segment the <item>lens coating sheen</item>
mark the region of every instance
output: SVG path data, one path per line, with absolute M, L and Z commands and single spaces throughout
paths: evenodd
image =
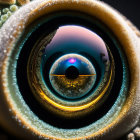
M 42 61 L 41 59 L 42 64 L 41 69 L 43 74 L 42 76 L 46 82 L 46 85 L 51 89 L 55 91 L 60 95 L 68 99 L 75 99 L 83 96 L 91 92 L 94 94 L 93 92 L 97 90 L 102 82 L 109 73 L 110 64 L 108 52 L 105 44 L 103 40 L 97 34 L 90 30 L 84 27 L 76 25 L 66 25 L 64 26 L 60 26 L 56 31 L 50 42 L 46 45 L 45 50 L 45 51 L 42 55 Z M 55 60 L 56 62 L 51 63 L 51 70 L 48 69 L 49 62 L 47 62 L 48 59 L 56 53 L 58 53 L 59 51 L 63 54 Z M 73 72 L 75 68 L 75 74 L 72 74 L 72 72 L 70 72 L 70 68 Z M 50 85 L 47 79 L 50 79 Z M 47 73 L 48 70 L 52 72 Z M 98 81 L 96 81 L 96 78 L 98 78 Z M 77 86 L 81 86 L 78 89 Z M 93 59 L 89 58 L 92 56 Z M 69 66 L 74 66 L 73 68 Z M 71 56 L 75 54 L 75 56 Z M 87 56 L 84 55 L 87 54 Z

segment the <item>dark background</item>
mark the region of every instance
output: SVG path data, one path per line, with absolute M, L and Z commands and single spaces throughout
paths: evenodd
M 100 0 L 108 4 L 116 9 L 125 16 L 135 25 L 136 25 L 139 30 L 140 28 L 140 0 Z M 1 129 L 0 130 L 0 140 L 11 140 L 16 138 L 12 138 L 14 137 L 8 135 L 6 132 Z
M 110 5 L 116 9 L 125 16 L 135 25 L 136 25 L 139 30 L 140 30 L 140 0 L 100 0 Z

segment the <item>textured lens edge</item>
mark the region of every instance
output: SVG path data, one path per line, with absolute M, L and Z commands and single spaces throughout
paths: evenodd
M 55 3 L 51 3 L 49 4 L 49 8 L 42 8 L 38 11 L 40 12 L 46 9 L 49 12 L 59 6 L 63 9 L 75 9 L 85 11 L 94 16 L 97 16 L 97 18 L 102 18 L 101 20 L 107 25 L 108 25 L 118 38 L 124 48 L 129 64 L 130 73 L 131 73 L 130 93 L 124 106 L 120 114 L 114 122 L 112 123 L 106 128 L 102 129 L 102 132 L 99 131 L 93 135 L 92 136 L 92 137 L 101 138 L 103 133 L 104 134 L 104 138 L 110 137 L 107 139 L 113 138 L 118 133 L 117 129 L 122 130 L 122 134 L 128 131 L 131 127 L 135 125 L 138 118 L 139 113 L 137 109 L 139 108 L 139 93 L 138 95 L 139 87 L 139 75 L 138 50 L 139 42 L 135 34 L 129 27 L 125 21 L 114 11 L 112 10 L 107 6 L 99 2 L 83 1 L 66 1 L 54 1 L 59 3 L 55 6 Z M 10 56 L 10 51 L 12 47 L 11 43 L 16 43 L 16 35 L 18 40 L 20 34 L 16 33 L 15 32 L 14 39 L 11 31 L 11 33 L 12 34 L 7 34 L 5 29 L 9 29 L 12 31 L 16 27 L 13 26 L 17 24 L 13 21 L 11 17 L 2 28 L 0 31 L 3 34 L 0 34 L 1 41 L 0 42 L 1 49 L 1 53 L 0 57 L 4 57 L 0 59 L 4 61 L 1 70 L 2 70 L 1 81 L 1 89 L 3 89 L 3 94 L 1 98 L 5 100 L 11 107 L 11 111 L 16 113 L 16 116 L 19 120 L 23 124 L 39 136 L 40 135 L 44 136 L 45 137 L 50 137 L 36 131 L 40 128 L 34 128 L 25 121 L 27 116 L 23 117 L 18 109 L 14 103 L 14 101 L 11 101 L 7 85 L 7 79 L 6 81 L 7 73 L 7 66 L 10 63 L 5 61 L 9 60 L 5 58 L 9 56 Z M 31 10 L 30 6 L 31 4 L 35 4 L 35 9 L 37 4 L 39 5 L 41 2 L 48 3 L 51 1 L 36 1 L 32 3 L 30 3 L 27 7 L 29 8 L 29 12 Z M 22 8 L 21 8 L 18 13 L 21 17 L 27 15 L 23 13 Z M 113 131 L 112 135 L 109 136 L 109 130 Z M 11 128 L 15 124 L 13 119 L 13 125 L 12 124 L 12 120 L 11 122 Z M 5 49 L 6 49 L 8 55 L 4 55 Z M 63 137 L 63 134 L 58 135 L 64 138 L 68 138 L 65 136 Z M 5 108 L 5 112 L 9 111 L 8 110 L 6 106 Z M 74 135 L 78 135 L 77 133 L 71 132 Z M 126 124 L 127 120 L 128 121 L 127 126 L 121 124 Z M 4 116 L 3 115 L 3 119 L 1 115 L 1 120 L 4 120 Z M 74 4 L 76 6 L 70 7 L 72 6 L 69 6 Z M 94 8 L 95 9 L 94 14 L 92 8 Z M 104 14 L 108 15 L 108 19 L 106 15 L 105 17 Z M 11 42 L 7 41 L 11 37 L 10 41 Z M 133 120 L 130 123 L 129 119 Z M 24 23 L 23 21 L 21 25 L 25 24 Z M 23 28 L 19 28 L 20 31 Z M 7 120 L 11 120 L 9 117 Z M 4 103 L 2 106 L 5 107 Z M 6 120 L 5 119 L 5 124 L 6 124 Z M 55 133 L 55 130 L 52 131 Z M 5 47 L 8 46 L 9 48 Z M 22 14 L 19 13 L 22 12 Z M 36 18 L 35 15 L 34 18 Z M 111 23 L 114 22 L 114 24 Z M 17 25 L 19 25 L 18 22 Z M 53 4 L 53 9 L 52 7 Z M 33 11 L 33 6 L 32 9 Z M 36 12 L 35 10 L 34 13 Z M 41 121 L 37 122 L 38 123 Z

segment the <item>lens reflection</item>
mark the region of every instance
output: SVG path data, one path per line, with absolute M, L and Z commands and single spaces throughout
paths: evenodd
M 56 31 L 50 42 L 46 45 L 44 54 L 42 56 L 42 64 L 43 76 L 46 82 L 46 85 L 50 85 L 47 79 L 50 79 L 51 86 L 50 88 L 55 90 L 58 94 L 68 99 L 75 99 L 83 96 L 90 92 L 95 93 L 97 88 L 98 90 L 100 86 L 100 84 L 105 85 L 102 83 L 107 81 L 108 80 L 104 78 L 109 75 L 110 63 L 110 62 L 108 53 L 107 48 L 102 38 L 94 32 L 84 27 L 76 25 L 63 25 L 65 26 L 60 26 Z M 49 63 L 51 62 L 50 58 L 57 53 L 58 53 L 62 54 L 58 57 L 56 57 L 55 62 Z M 87 66 L 83 64 L 83 60 L 88 61 L 90 64 Z M 74 58 L 73 56 L 67 54 L 75 54 Z M 51 72 L 47 73 L 48 69 L 50 71 L 51 68 Z M 88 70 L 88 69 L 92 69 L 92 72 Z M 50 69 L 47 67 L 51 65 Z M 97 81 L 94 79 L 98 79 Z M 87 60 L 84 59 L 89 59 Z M 86 75 L 91 75 L 89 76 Z M 78 84 L 81 83 L 80 85 Z

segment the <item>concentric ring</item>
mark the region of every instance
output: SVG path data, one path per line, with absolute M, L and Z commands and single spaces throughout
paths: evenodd
M 1 34 L 0 35 L 1 41 L 0 39 L 1 52 L 0 56 L 2 60 L 2 65 L 0 69 L 2 70 L 0 77 L 0 84 L 2 91 L 1 97 L 7 104 L 3 103 L 0 107 L 5 108 L 0 110 L 2 111 L 1 122 L 4 120 L 5 124 L 4 125 L 9 127 L 9 128 L 12 132 L 13 125 L 18 127 L 19 123 L 11 119 L 7 113 L 9 114 L 9 107 L 14 117 L 15 117 L 28 129 L 20 128 L 22 131 L 22 136 L 27 137 L 33 135 L 29 132 L 33 132 L 37 136 L 44 138 L 55 139 L 75 139 L 76 135 L 76 139 L 97 138 L 101 138 L 108 139 L 121 136 L 123 134 L 136 124 L 136 121 L 139 115 L 139 110 L 138 112 L 139 104 L 139 93 L 138 95 L 139 87 L 139 68 L 137 48 L 139 44 L 138 40 L 135 34 L 125 22 L 121 16 L 120 16 L 108 6 L 100 2 L 87 0 L 85 1 L 74 1 L 68 0 L 64 1 L 59 0 L 55 1 L 48 1 L 37 0 L 22 8 L 10 18 L 0 30 Z M 109 112 L 101 119 L 95 123 L 81 129 L 73 130 L 68 130 L 70 131 L 55 128 L 45 123 L 38 119 L 38 117 L 33 114 L 24 101 L 19 91 L 18 86 L 15 85 L 16 82 L 15 73 L 16 62 L 11 61 L 13 60 L 17 60 L 18 54 L 15 57 L 13 52 L 17 52 L 18 46 L 18 40 L 22 35 L 24 28 L 35 20 L 42 15 L 49 14 L 53 12 L 57 12 L 60 11 L 70 10 L 82 12 L 99 19 L 110 28 L 110 30 L 114 33 L 121 44 L 128 61 L 128 66 L 130 73 L 131 82 L 128 84 L 130 85 L 128 94 L 126 96 L 125 91 L 126 87 L 122 86 L 122 90 L 120 92 L 119 97 Z M 117 130 L 121 128 L 123 130 L 118 134 Z M 115 135 L 110 135 L 109 131 L 114 132 Z M 20 18 L 15 20 L 14 16 Z M 25 134 L 24 132 L 28 132 L 29 135 Z M 8 52 L 5 55 L 5 49 Z M 10 127 L 8 123 L 12 124 L 11 125 L 11 129 Z M 98 124 L 98 128 L 96 129 L 97 124 Z M 131 119 L 131 122 L 127 121 Z M 125 125 L 127 122 L 127 126 Z M 8 122 L 5 121 L 9 120 Z M 55 132 L 55 138 L 54 134 Z

